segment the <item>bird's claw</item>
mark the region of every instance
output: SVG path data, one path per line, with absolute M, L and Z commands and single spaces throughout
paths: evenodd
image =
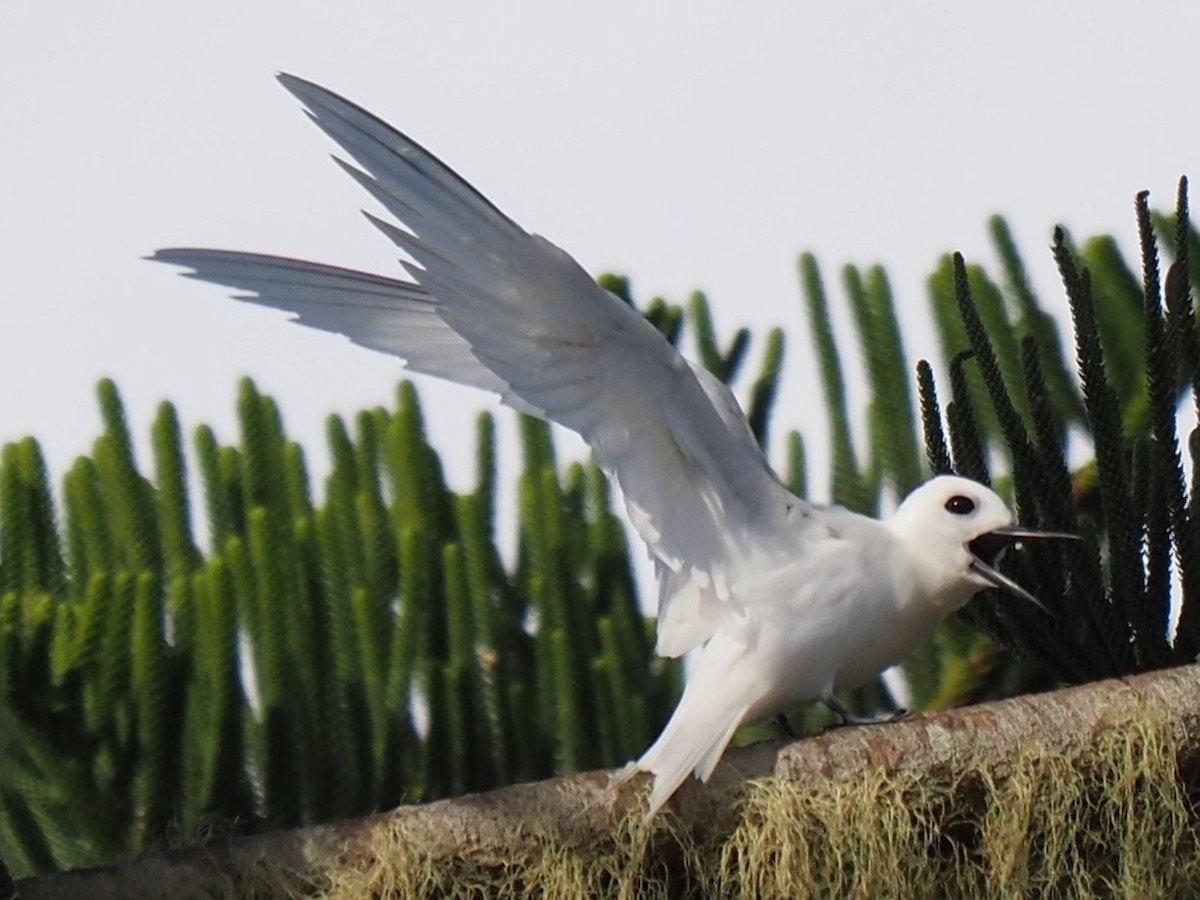
M 859 715 L 852 712 L 837 701 L 831 698 L 824 701 L 825 705 L 840 718 L 840 725 L 860 725 L 883 724 L 899 721 L 910 715 L 909 711 L 905 709 L 890 710 L 868 715 Z

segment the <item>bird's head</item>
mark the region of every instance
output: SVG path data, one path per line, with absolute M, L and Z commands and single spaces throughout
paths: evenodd
M 1015 524 L 1013 515 L 1001 498 L 986 486 L 965 478 L 944 475 L 933 478 L 911 493 L 887 522 L 908 551 L 931 602 L 952 608 L 960 606 L 981 590 L 993 587 L 1046 609 L 1038 599 L 996 568 L 999 557 L 1012 544 L 1027 540 L 1078 540 L 1076 535 L 1023 528 Z

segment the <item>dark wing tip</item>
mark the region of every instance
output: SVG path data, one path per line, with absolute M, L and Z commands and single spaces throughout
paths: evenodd
M 301 89 L 305 86 L 315 86 L 306 80 L 287 72 L 278 71 L 275 76 L 277 81 L 286 89 L 294 94 L 297 89 Z
M 288 73 L 282 72 L 276 74 L 277 81 L 290 93 L 314 113 L 321 108 L 342 106 L 365 112 L 342 96 L 318 84 Z
M 144 260 L 179 266 L 194 267 L 194 260 L 189 258 L 197 251 L 187 248 L 162 248 L 140 258 Z

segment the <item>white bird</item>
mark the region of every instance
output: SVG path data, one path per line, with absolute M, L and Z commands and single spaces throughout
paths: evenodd
M 1019 529 L 1001 498 L 983 485 L 954 476 L 939 476 L 916 490 L 885 521 L 807 502 L 782 487 L 768 466 L 732 393 L 709 372 L 681 356 L 636 310 L 601 288 L 565 251 L 516 224 L 430 153 L 374 116 L 322 87 L 285 74 L 278 80 L 306 106 L 309 116 L 363 168 L 334 160 L 405 227 L 366 217 L 414 261 L 401 263 L 412 282 L 281 257 L 208 249 L 161 249 L 151 258 L 189 268 L 188 276 L 253 292 L 238 299 L 292 312 L 300 324 L 344 335 L 360 345 L 400 357 L 411 370 L 497 393 L 508 406 L 564 425 L 584 437 L 598 464 L 620 488 L 632 526 L 645 542 L 659 578 L 657 652 L 670 658 L 697 651 L 682 699 L 660 737 L 631 768 L 654 777 L 647 819 L 660 808 L 691 773 L 707 781 L 737 728 L 822 700 L 844 715 L 833 694 L 869 682 L 924 642 L 943 619 L 984 588 L 995 587 L 1036 603 L 1028 593 L 993 567 L 1000 551 L 1019 538 L 1072 536 Z

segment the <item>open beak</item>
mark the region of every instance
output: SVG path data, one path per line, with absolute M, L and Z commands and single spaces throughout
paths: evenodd
M 992 530 L 969 542 L 967 546 L 972 558 L 970 569 L 1000 590 L 1030 602 L 1049 614 L 1054 615 L 1045 605 L 1014 581 L 997 570 L 995 566 L 1000 555 L 1011 545 L 1026 540 L 1036 539 L 1081 540 L 1079 536 L 1066 533 L 1033 530 L 1013 525 Z

